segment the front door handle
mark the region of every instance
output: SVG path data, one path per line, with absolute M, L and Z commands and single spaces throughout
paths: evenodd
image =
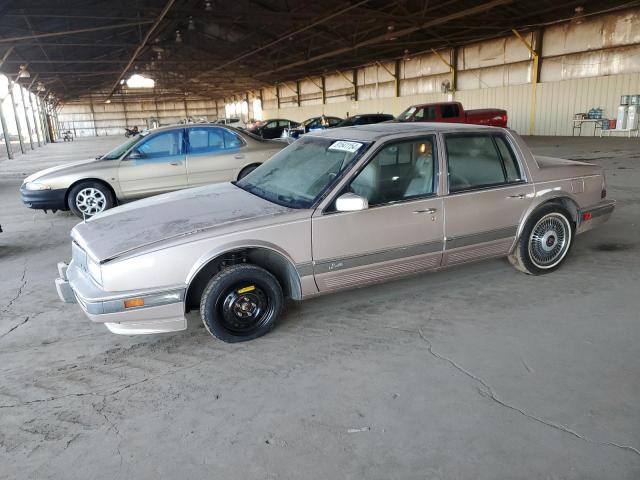
M 511 195 L 506 198 L 518 199 L 522 199 L 526 197 L 526 195 L 521 193 L 522 194 L 512 195 Z
M 427 208 L 429 209 L 417 210 L 412 213 L 419 214 L 433 214 L 437 212 L 437 209 L 435 208 Z
M 239 159 L 244 159 L 244 155 L 242 154 L 236 154 L 234 157 L 234 158 Z
M 174 162 L 170 162 L 170 165 L 175 166 L 183 165 L 181 161 L 176 161 Z

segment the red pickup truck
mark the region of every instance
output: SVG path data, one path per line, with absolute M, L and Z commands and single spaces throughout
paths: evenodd
M 465 111 L 460 102 L 443 102 L 439 103 L 425 104 L 412 106 L 399 115 L 396 120 L 402 122 L 434 122 L 463 123 L 494 126 L 506 128 L 507 124 L 507 111 L 500 109 L 477 109 Z

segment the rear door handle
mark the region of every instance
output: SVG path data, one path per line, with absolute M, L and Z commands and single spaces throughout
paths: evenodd
M 435 208 L 427 208 L 429 209 L 417 210 L 412 213 L 419 214 L 425 214 L 423 213 L 429 214 L 433 214 L 437 212 L 437 209 Z
M 244 154 L 236 154 L 234 157 L 234 158 L 239 159 L 244 159 Z
M 183 165 L 181 161 L 177 161 L 175 162 L 170 162 L 170 165 L 175 166 Z
M 521 193 L 522 194 L 512 195 L 511 195 L 506 198 L 518 199 L 522 199 L 526 197 L 526 195 Z

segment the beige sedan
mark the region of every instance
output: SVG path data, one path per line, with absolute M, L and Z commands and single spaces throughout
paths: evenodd
M 61 262 L 56 286 L 61 300 L 78 303 L 92 321 L 105 324 L 112 332 L 126 334 L 169 332 L 186 328 L 185 312 L 197 308 L 208 331 L 224 341 L 235 342 L 255 338 L 271 330 L 282 310 L 284 297 L 300 300 L 327 293 L 493 257 L 508 257 L 517 269 L 535 275 L 553 272 L 567 257 L 576 236 L 608 220 L 616 203 L 607 198 L 603 168 L 592 164 L 533 155 L 516 133 L 500 128 L 450 124 L 389 123 L 333 129 L 304 136 L 239 181 L 208 186 L 155 197 L 114 209 L 77 225 L 72 232 L 73 259 L 69 265 Z
M 70 210 L 81 218 L 90 217 L 121 203 L 175 190 L 239 179 L 246 175 L 281 149 L 287 144 L 279 141 L 267 141 L 243 131 L 231 127 L 209 124 L 194 124 L 165 127 L 141 133 L 103 156 L 85 161 L 55 167 L 38 172 L 26 178 L 21 187 L 22 202 L 30 208 L 48 210 Z

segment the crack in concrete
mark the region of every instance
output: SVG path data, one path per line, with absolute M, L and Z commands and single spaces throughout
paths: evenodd
M 27 263 L 25 262 L 20 281 L 20 286 L 15 296 L 11 299 L 9 301 L 5 306 L 2 311 L 3 313 L 8 311 L 11 307 L 15 301 L 17 301 L 22 294 L 23 290 L 27 283 L 27 280 L 25 279 L 27 270 Z
M 119 477 L 122 469 L 123 459 L 121 452 L 120 446 L 122 439 L 120 432 L 117 426 L 103 411 L 106 407 L 106 401 L 108 394 L 103 396 L 102 400 L 102 404 L 100 408 L 96 408 L 95 404 L 91 405 L 95 411 L 104 418 L 106 422 L 110 425 L 106 432 L 108 432 L 113 429 L 117 440 L 116 449 L 119 459 L 119 468 L 118 475 Z
M 30 317 L 28 316 L 26 317 L 25 317 L 23 321 L 20 322 L 11 328 L 6 332 L 4 334 L 0 335 L 0 340 L 14 331 L 21 326 L 25 324 L 29 321 Z
M 0 409 L 7 408 L 14 408 L 31 405 L 32 404 L 49 402 L 71 397 L 96 396 L 106 397 L 113 396 L 123 391 L 146 382 L 177 373 L 200 365 L 211 359 L 205 359 L 186 366 L 164 372 L 154 376 L 144 378 L 138 381 L 118 386 L 115 390 L 103 393 L 96 391 L 72 393 L 58 396 L 54 396 L 40 399 L 36 399 L 20 403 L 0 405 Z
M 427 344 L 427 348 L 430 354 L 435 358 L 447 363 L 466 376 L 479 384 L 482 388 L 478 390 L 481 396 L 487 397 L 497 404 L 505 408 L 512 410 L 529 419 L 544 425 L 568 434 L 589 443 L 604 446 L 610 446 L 635 453 L 640 456 L 640 450 L 632 446 L 619 444 L 612 442 L 603 442 L 595 440 L 580 434 L 566 426 L 546 420 L 529 413 L 518 407 L 510 404 L 501 399 L 487 383 L 479 377 L 475 375 L 451 359 L 435 352 L 431 342 L 424 334 L 419 327 L 417 331 L 398 329 L 416 334 Z

